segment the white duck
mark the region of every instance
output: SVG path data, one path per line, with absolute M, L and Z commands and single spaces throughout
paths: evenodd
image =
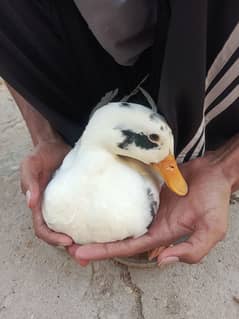
M 97 242 L 110 242 L 127 238 L 140 236 L 147 232 L 149 226 L 158 210 L 159 202 L 159 194 L 163 179 L 170 189 L 179 195 L 185 195 L 187 191 L 187 185 L 178 169 L 173 153 L 174 149 L 173 136 L 171 130 L 163 118 L 149 108 L 136 104 L 122 102 L 120 103 L 111 103 L 97 110 L 90 120 L 81 138 L 72 150 L 66 157 L 48 185 L 45 191 L 42 208 L 45 221 L 52 230 L 66 234 L 72 237 L 75 243 L 82 244 Z M 162 179 L 155 173 L 157 169 Z

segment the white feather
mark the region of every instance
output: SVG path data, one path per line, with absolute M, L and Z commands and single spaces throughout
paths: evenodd
M 159 204 L 159 194 L 161 182 L 144 162 L 150 162 L 150 155 L 152 159 L 165 157 L 169 153 L 171 132 L 161 117 L 156 121 L 149 118 L 152 111 L 141 106 L 132 105 L 128 108 L 112 103 L 95 112 L 86 129 L 81 139 L 81 143 L 77 143 L 75 147 L 66 157 L 62 165 L 57 171 L 47 187 L 44 196 L 42 208 L 44 218 L 48 226 L 55 231 L 67 234 L 77 243 L 83 244 L 95 242 L 107 242 L 124 239 L 128 237 L 138 237 L 146 232 L 148 226 L 152 221 L 152 201 L 149 197 L 149 191 L 154 198 L 156 209 Z M 135 146 L 121 152 L 117 147 L 123 138 L 119 128 L 123 126 L 134 131 L 142 129 L 146 135 L 157 131 L 164 143 L 159 150 L 146 150 Z M 163 125 L 166 129 L 161 131 Z M 141 163 L 137 160 L 141 158 Z

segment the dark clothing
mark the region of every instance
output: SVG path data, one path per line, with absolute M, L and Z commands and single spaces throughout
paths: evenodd
M 129 92 L 141 79 L 146 73 L 147 68 L 141 60 L 133 67 L 123 67 L 114 62 L 113 58 L 100 46 L 92 34 L 72 1 L 33 0 L 0 0 L 0 75 L 8 82 L 48 119 L 53 126 L 60 132 L 69 143 L 73 144 L 79 137 L 88 121 L 91 110 L 107 92 L 120 88 L 120 97 Z
M 141 53 L 152 45 L 154 41 L 154 32 L 157 21 L 157 4 L 158 0 L 98 0 L 89 0 L 85 1 L 79 0 L 74 0 L 74 1 L 82 16 L 88 24 L 89 28 L 103 48 L 114 58 L 117 63 L 124 65 L 133 65 Z
M 61 0 L 1 0 L 0 5 L 0 75 L 46 117 L 52 125 L 65 139 L 68 143 L 73 144 L 80 136 L 88 120 L 90 112 L 104 96 L 103 101 L 119 100 L 130 93 L 148 73 L 148 78 L 142 85 L 157 103 L 158 111 L 165 116 L 174 133 L 177 154 L 182 161 L 202 154 L 205 148 L 213 148 L 228 139 L 239 131 L 239 65 L 239 4 L 238 0 L 203 0 L 199 1 L 181 0 L 158 0 L 158 23 L 153 47 L 144 52 L 135 65 L 127 67 L 117 64 L 109 54 L 102 48 L 88 28 L 72 0 L 65 1 Z M 145 104 L 147 100 L 139 93 L 129 99 Z

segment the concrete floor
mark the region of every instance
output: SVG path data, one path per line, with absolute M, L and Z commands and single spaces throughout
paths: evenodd
M 200 319 L 219 319 L 223 318 L 232 319 L 239 318 L 239 304 L 236 300 L 239 296 L 239 205 L 236 198 L 231 206 L 230 227 L 226 240 L 220 243 L 201 264 L 192 266 L 180 264 L 169 266 L 163 269 L 145 270 L 137 270 L 118 265 L 111 261 L 96 263 L 86 268 L 81 268 L 62 251 L 58 250 L 43 243 L 34 237 L 32 227 L 30 211 L 26 208 L 24 198 L 20 192 L 18 166 L 21 159 L 29 152 L 31 145 L 28 134 L 14 103 L 0 81 L 0 227 L 0 319 L 116 319 L 121 318 L 134 319 Z

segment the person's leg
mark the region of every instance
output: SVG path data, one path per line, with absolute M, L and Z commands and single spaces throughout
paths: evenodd
M 106 93 L 119 89 L 118 98 L 128 92 L 146 72 L 146 64 L 140 61 L 134 68 L 120 67 L 100 46 L 92 34 L 72 1 L 55 0 L 42 0 L 36 1 L 24 0 L 20 1 L 14 0 L 2 0 L 0 4 L 0 75 L 29 102 L 46 117 L 55 129 L 62 134 L 67 141 L 72 144 L 79 138 L 88 119 L 90 112 Z

